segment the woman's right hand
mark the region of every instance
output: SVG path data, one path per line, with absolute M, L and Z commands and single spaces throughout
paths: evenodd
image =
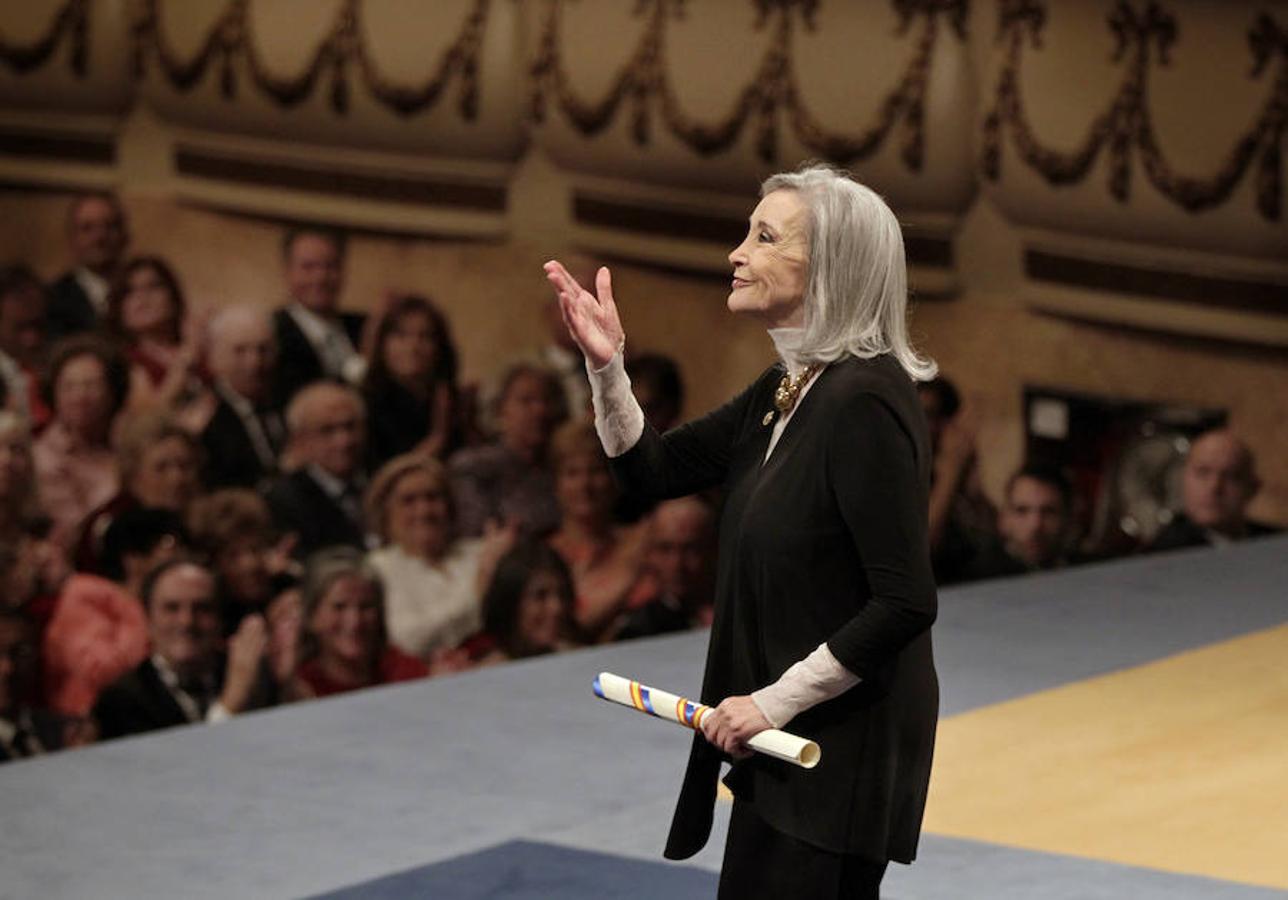
M 580 286 L 560 262 L 552 260 L 543 265 L 546 275 L 556 292 L 564 321 L 569 331 L 593 369 L 602 369 L 624 345 L 624 333 L 612 294 L 611 275 L 607 267 L 600 267 L 596 276 L 596 296 Z

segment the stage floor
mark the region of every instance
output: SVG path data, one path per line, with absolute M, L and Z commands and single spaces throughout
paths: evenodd
M 697 691 L 707 635 L 695 633 L 596 649 L 253 714 L 220 725 L 187 728 L 0 767 L 6 822 L 0 830 L 0 897 L 384 897 L 489 898 L 712 897 L 729 807 L 721 803 L 711 845 L 683 866 L 661 862 L 660 853 L 688 747 L 688 732 L 593 698 L 594 674 L 607 669 L 681 694 Z M 1288 538 L 1273 538 L 1218 550 L 1184 552 L 944 590 L 935 639 L 944 706 L 932 794 L 919 860 L 912 867 L 892 866 L 882 895 L 890 898 L 1251 900 L 1288 894 L 1288 548 Z

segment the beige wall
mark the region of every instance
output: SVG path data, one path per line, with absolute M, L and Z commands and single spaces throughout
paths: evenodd
M 1017 235 L 986 203 L 975 204 L 958 242 L 958 252 L 968 289 L 956 299 L 928 301 L 916 307 L 912 325 L 921 345 L 962 388 L 979 421 L 985 483 L 994 495 L 1021 454 L 1020 389 L 1026 383 L 1069 388 L 1111 396 L 1229 407 L 1234 426 L 1253 446 L 1266 484 L 1253 509 L 1257 516 L 1288 523 L 1288 362 L 1282 354 L 1074 323 L 1035 314 L 1023 305 Z M 366 235 L 353 239 L 344 304 L 364 309 L 387 288 L 425 291 L 441 302 L 451 316 L 467 379 L 483 379 L 537 341 L 542 329 L 541 306 L 547 295 L 539 264 L 561 245 L 557 231 L 535 242 L 477 243 Z M 618 263 L 614 267 L 616 287 L 632 347 L 664 349 L 680 360 L 690 391 L 689 415 L 703 412 L 731 395 L 771 359 L 769 342 L 755 326 L 731 319 L 724 309 L 724 280 Z M 180 204 L 164 195 L 124 192 L 137 251 L 160 254 L 174 262 L 195 308 L 243 300 L 274 304 L 282 297 L 276 247 L 281 228 L 275 223 Z M 5 259 L 25 260 L 51 278 L 65 266 L 61 229 L 67 194 L 0 189 L 0 242 Z

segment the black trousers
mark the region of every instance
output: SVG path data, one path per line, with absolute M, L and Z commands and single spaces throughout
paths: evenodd
M 835 853 L 814 846 L 782 833 L 765 823 L 750 804 L 735 800 L 730 823 L 719 885 L 718 900 L 794 900 L 799 897 L 814 900 L 878 900 L 880 884 L 887 865 L 852 855 Z

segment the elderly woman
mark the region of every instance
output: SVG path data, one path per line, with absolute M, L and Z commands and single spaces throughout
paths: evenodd
M 35 484 L 32 478 L 33 466 L 30 429 L 22 417 L 10 410 L 0 410 L 0 543 L 16 542 L 23 533 L 24 525 L 37 511 Z
M 144 256 L 132 259 L 123 266 L 108 295 L 104 326 L 108 334 L 119 340 L 129 361 L 130 381 L 129 405 L 133 410 L 177 408 L 201 391 L 205 381 L 199 343 L 187 320 L 187 306 L 178 279 L 168 264 L 158 257 Z
M 395 298 L 379 321 L 363 387 L 369 411 L 368 452 L 373 468 L 381 465 L 397 455 L 414 451 L 444 458 L 459 447 L 461 438 L 456 416 L 459 405 L 456 386 L 457 356 L 444 314 L 426 298 L 411 295 Z
M 453 512 L 445 469 L 435 458 L 417 452 L 394 457 L 374 477 L 366 495 L 366 518 L 382 545 L 368 555 L 368 562 L 380 575 L 386 587 L 386 614 L 390 640 L 401 649 L 432 664 L 435 669 L 454 667 L 447 652 L 480 627 L 482 620 L 480 597 L 498 557 L 513 543 L 513 530 L 489 530 L 485 538 L 458 538 L 454 533 Z
M 484 630 L 466 642 L 463 648 L 475 665 L 489 665 L 573 648 L 575 626 L 573 618 L 574 603 L 572 577 L 561 557 L 547 546 L 536 542 L 521 542 L 501 558 L 484 598 Z
M 495 443 L 468 448 L 452 456 L 449 466 L 458 509 L 458 527 L 463 535 L 480 535 L 489 521 L 516 525 L 525 536 L 541 535 L 555 527 L 559 519 L 552 478 L 546 458 L 553 429 L 568 416 L 566 400 L 557 376 L 543 367 L 523 362 L 511 366 L 502 377 L 493 410 L 498 432 Z
M 733 761 L 726 783 L 736 796 L 721 877 L 720 897 L 876 897 L 888 860 L 909 862 L 915 854 L 928 783 L 939 699 L 929 633 L 938 607 L 927 542 L 928 483 L 931 452 L 914 384 L 935 375 L 934 364 L 916 355 L 907 338 L 905 261 L 898 221 L 878 195 L 828 167 L 814 166 L 766 180 L 744 241 L 728 256 L 734 272 L 727 307 L 766 325 L 781 360 L 724 407 L 660 436 L 645 424 L 620 362 L 625 339 L 606 268 L 597 273 L 597 296 L 581 288 L 557 262 L 545 267 L 592 373 L 597 429 L 620 477 L 632 488 L 658 497 L 676 497 L 723 483 L 727 501 L 721 518 L 715 613 L 701 698 L 716 709 L 696 737 L 665 855 L 688 858 L 707 842 L 720 763 Z M 787 726 L 824 748 L 820 766 L 808 772 L 747 751 L 746 741 L 763 729 Z
M 78 571 L 101 572 L 102 539 L 115 517 L 126 510 L 140 508 L 165 509 L 182 516 L 199 492 L 200 450 L 195 438 L 165 413 L 145 413 L 126 419 L 119 430 L 117 445 L 117 463 L 121 486 L 119 492 L 87 516 L 80 533 L 73 557 Z
M 629 606 L 640 605 L 647 599 L 642 581 L 647 525 L 621 526 L 612 520 L 617 491 L 609 466 L 592 424 L 575 420 L 559 428 L 551 442 L 551 457 L 561 518 L 559 527 L 548 539 L 548 544 L 560 554 L 573 574 L 576 602 L 575 615 L 578 626 L 587 639 L 600 636 Z
M 297 655 L 298 661 L 292 692 L 297 697 L 319 697 L 394 682 L 417 679 L 429 675 L 427 665 L 389 644 L 386 633 L 383 585 L 378 575 L 366 564 L 360 551 L 347 547 L 333 547 L 315 553 L 307 563 L 301 588 L 302 608 Z
M 129 377 L 122 358 L 103 340 L 90 336 L 75 336 L 54 347 L 45 384 L 46 401 L 52 409 L 52 420 L 33 446 L 37 488 L 44 511 L 53 520 L 53 540 L 66 549 L 72 547 L 84 518 L 115 495 L 119 487 L 116 459 L 110 443 L 112 424 L 125 400 Z

